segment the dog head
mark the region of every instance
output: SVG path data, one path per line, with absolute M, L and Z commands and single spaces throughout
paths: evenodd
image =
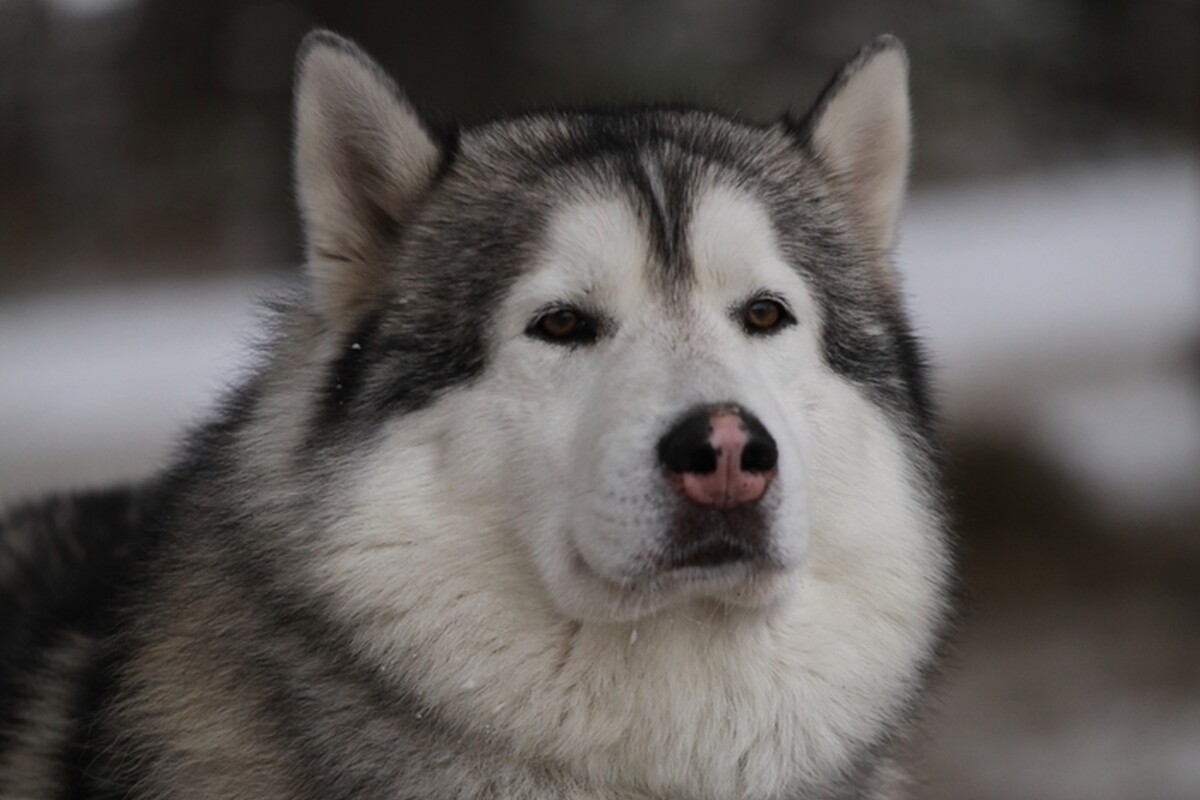
M 756 127 L 708 112 L 670 108 L 532 113 L 457 131 L 437 130 L 418 114 L 382 71 L 354 46 L 329 34 L 315 34 L 306 44 L 299 67 L 297 183 L 307 239 L 312 308 L 330 364 L 312 414 L 333 450 L 368 449 L 371 480 L 354 501 L 381 510 L 372 517 L 372 534 L 406 537 L 414 526 L 467 542 L 480 530 L 509 531 L 553 606 L 572 619 L 630 620 L 691 599 L 762 608 L 777 601 L 803 570 L 815 530 L 897 502 L 922 478 L 900 458 L 872 453 L 873 426 L 925 433 L 925 403 L 889 260 L 908 163 L 909 124 L 904 51 L 894 39 L 882 36 L 845 66 L 805 118 Z

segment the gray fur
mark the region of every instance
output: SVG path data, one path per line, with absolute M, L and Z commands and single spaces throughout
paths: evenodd
M 314 57 L 347 56 L 378 82 L 356 85 L 368 99 L 387 95 L 400 104 L 399 116 L 344 96 L 339 128 L 300 126 L 298 164 L 312 278 L 308 295 L 280 304 L 257 376 L 227 400 L 216 418 L 190 435 L 173 469 L 146 489 L 13 513 L 0 530 L 0 626 L 4 700 L 0 785 L 2 797 L 631 798 L 649 796 L 636 785 L 601 785 L 550 760 L 514 751 L 502 736 L 464 726 L 419 693 L 383 676 L 343 620 L 339 601 L 313 575 L 311 567 L 325 556 L 329 529 L 349 508 L 358 465 L 387 427 L 434 406 L 485 376 L 493 353 L 494 310 L 534 258 L 554 209 L 578 197 L 612 193 L 631 199 L 661 248 L 655 289 L 667 305 L 683 300 L 695 278 L 682 230 L 698 187 L 719 179 L 762 199 L 787 260 L 803 276 L 821 307 L 823 355 L 831 369 L 861 390 L 899 429 L 930 514 L 931 536 L 940 536 L 935 442 L 920 359 L 902 310 L 886 249 L 861 232 L 861 203 L 812 144 L 822 111 L 876 50 L 900 47 L 889 38 L 866 48 L 835 80 L 807 121 L 759 126 L 703 110 L 650 108 L 616 112 L 547 111 L 506 118 L 444 137 L 431 132 L 383 74 L 355 47 L 329 34 L 315 34 L 302 50 L 301 76 Z M 897 798 L 905 782 L 890 754 L 918 714 L 937 652 L 932 649 L 915 668 L 900 713 L 883 721 L 842 771 L 792 782 L 793 797 Z M 77 582 L 100 560 L 111 562 L 88 595 L 103 614 L 83 613 L 80 599 L 55 600 L 56 590 L 32 590 L 37 574 Z M 36 610 L 24 596 L 54 599 Z

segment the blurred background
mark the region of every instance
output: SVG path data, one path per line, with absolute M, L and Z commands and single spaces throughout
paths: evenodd
M 667 100 L 710 104 L 763 120 L 804 108 L 841 61 L 877 31 L 894 31 L 910 48 L 917 135 L 915 166 L 899 251 L 910 307 L 936 364 L 950 453 L 950 477 L 971 593 L 960 646 L 938 706 L 916 747 L 931 798 L 1175 799 L 1200 798 L 1200 3 L 1195 0 L 807 0 L 507 0 L 473 3 L 421 0 L 393 3 L 196 0 L 0 0 L 0 503 L 56 487 L 97 485 L 144 475 L 163 464 L 177 430 L 200 416 L 235 377 L 255 328 L 255 297 L 295 277 L 300 249 L 289 175 L 290 86 L 295 48 L 306 31 L 321 24 L 356 39 L 388 68 L 419 105 L 463 123 L 550 101 Z

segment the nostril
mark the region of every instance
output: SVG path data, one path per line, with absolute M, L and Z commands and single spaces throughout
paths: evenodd
M 657 451 L 659 459 L 666 470 L 681 474 L 686 473 L 709 474 L 717 469 L 718 452 L 709 443 L 711 427 L 707 410 L 699 409 L 687 415 L 665 435 L 659 441 Z
M 745 424 L 747 432 L 747 441 L 742 451 L 740 467 L 743 471 L 754 472 L 766 472 L 772 470 L 776 467 L 778 459 L 778 449 L 774 439 L 766 428 L 757 417 L 748 412 L 743 412 L 742 418 Z
M 706 443 L 697 446 L 687 451 L 683 459 L 679 461 L 679 468 L 676 472 L 688 472 L 702 474 L 707 474 L 713 472 L 717 469 L 718 451 Z
M 743 449 L 740 465 L 741 470 L 749 472 L 765 472 L 774 469 L 777 463 L 778 453 L 775 443 L 769 436 L 765 438 L 752 438 Z

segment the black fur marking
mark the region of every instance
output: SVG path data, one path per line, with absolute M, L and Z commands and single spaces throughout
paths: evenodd
M 666 190 L 660 166 L 652 161 L 648 154 L 642 153 L 640 158 L 631 154 L 622 160 L 623 171 L 627 180 L 639 193 L 648 212 L 649 231 L 656 250 L 663 263 L 672 263 L 679 237 L 676 221 L 678 215 L 666 200 Z
M 935 404 L 932 398 L 927 377 L 928 369 L 927 362 L 919 340 L 912 332 L 909 323 L 903 319 L 894 319 L 892 325 L 894 336 L 894 355 L 898 361 L 901 378 L 907 390 L 909 404 L 922 431 L 928 438 L 935 434 Z M 895 316 L 901 317 L 898 309 Z
M 423 119 L 427 119 L 442 155 L 433 183 L 440 183 L 452 170 L 458 157 L 461 145 L 461 129 L 457 122 L 451 120 L 441 121 L 423 115 Z
M 7 560 L 0 627 L 3 647 L 0 653 L 0 696 L 0 750 L 9 747 L 24 725 L 20 718 L 30 699 L 26 687 L 34 686 L 55 649 L 76 654 L 85 663 L 79 674 L 55 678 L 72 697 L 69 706 L 55 709 L 71 727 L 54 761 L 58 770 L 58 797 L 97 800 L 128 796 L 103 779 L 111 745 L 100 740 L 97 721 L 100 710 L 113 697 L 112 677 L 124 651 L 111 643 L 118 619 L 139 584 L 147 558 L 161 545 L 159 524 L 171 479 L 155 483 L 51 499 L 15 510 L 0 528 L 0 556 Z M 17 548 L 16 538 L 23 537 L 26 545 Z
M 112 800 L 128 796 L 106 778 L 113 770 L 107 747 L 92 738 L 96 732 L 95 723 L 113 694 L 115 672 L 124 655 L 111 644 L 105 644 L 99 656 L 83 672 L 81 683 L 77 689 L 73 714 L 75 731 L 65 750 L 61 762 L 65 768 L 63 800 Z
M 678 162 L 689 160 L 685 155 L 673 154 L 675 158 L 667 157 L 668 149 L 659 144 L 656 156 L 650 149 L 644 149 L 623 159 L 624 171 L 628 181 L 638 192 L 648 213 L 650 235 L 661 264 L 660 286 L 669 297 L 676 297 L 692 276 L 686 249 L 685 229 L 687 224 L 689 171 L 695 165 Z
M 409 336 L 397 337 L 390 341 L 386 351 L 395 364 L 402 376 L 395 382 L 377 411 L 383 412 L 408 413 L 427 407 L 443 390 L 465 383 L 482 372 L 485 364 L 485 351 L 479 330 L 463 332 L 462 338 L 444 339 Z
M 448 299 L 426 302 L 411 311 L 397 304 L 367 316 L 356 331 L 344 339 L 341 354 L 330 370 L 321 403 L 317 409 L 312 435 L 299 445 L 299 454 L 305 456 L 320 452 L 324 446 L 359 442 L 390 416 L 411 413 L 426 407 L 446 390 L 464 384 L 483 372 L 486 352 L 481 335 L 486 319 L 480 309 L 478 319 L 469 314 L 476 304 Z M 435 318 L 443 303 L 452 310 L 457 323 L 452 325 Z
M 125 579 L 144 546 L 147 535 L 145 523 L 152 504 L 154 489 L 121 488 L 47 500 L 17 508 L 0 525 L 0 565 L 5 570 L 0 588 L 0 695 L 14 701 L 0 704 L 0 737 L 10 728 L 22 696 L 21 679 L 36 667 L 36 659 L 67 629 L 91 635 L 98 632 L 112 607 L 116 590 Z
M 342 418 L 362 391 L 365 374 L 378 343 L 378 329 L 380 321 L 380 312 L 376 311 L 365 316 L 358 326 L 343 342 L 340 355 L 331 366 L 324 393 L 325 400 L 322 411 L 323 420 L 329 423 Z

